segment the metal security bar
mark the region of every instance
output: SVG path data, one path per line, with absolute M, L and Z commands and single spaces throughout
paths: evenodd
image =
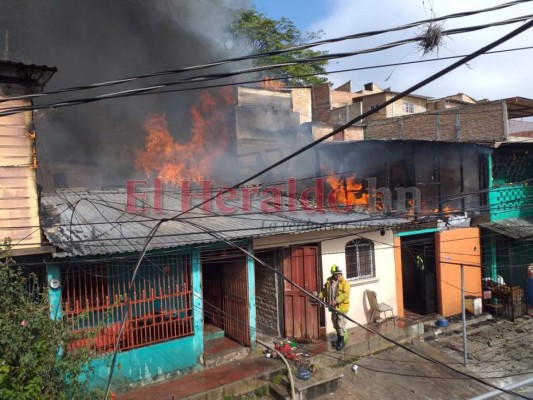
M 147 256 L 138 271 L 138 276 L 132 290 L 128 289 L 133 269 L 133 262 L 125 262 L 120 265 L 100 263 L 78 265 L 67 268 L 63 275 L 63 316 L 71 327 L 74 336 L 68 348 L 90 347 L 98 353 L 103 353 L 113 350 L 120 327 L 125 308 L 129 308 L 129 317 L 126 322 L 119 350 L 126 350 L 181 337 L 193 334 L 190 274 L 190 255 Z

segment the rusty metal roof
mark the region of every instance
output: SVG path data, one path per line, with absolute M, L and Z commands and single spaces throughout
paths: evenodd
M 118 253 L 138 252 L 142 250 L 151 231 L 161 219 L 174 217 L 182 211 L 180 193 L 164 193 L 162 200 L 162 210 L 158 212 L 151 210 L 139 213 L 126 212 L 127 195 L 125 191 L 99 191 L 97 192 L 72 192 L 59 194 L 43 195 L 42 200 L 41 224 L 47 239 L 61 250 L 55 253 L 55 257 L 99 255 Z M 199 208 L 182 214 L 179 218 L 165 222 L 159 228 L 148 246 L 148 250 L 169 248 L 221 241 L 220 236 L 227 240 L 231 240 L 274 235 L 333 229 L 375 229 L 397 227 L 410 222 L 406 219 L 392 218 L 382 214 L 372 214 L 365 212 L 351 212 L 344 214 L 332 212 L 307 212 L 301 209 L 289 212 L 286 197 L 280 212 L 271 213 L 262 211 L 260 207 L 264 199 L 252 203 L 250 210 L 224 215 Z M 224 203 L 228 206 L 239 205 L 225 198 Z M 207 232 L 216 232 L 217 238 Z M 191 204 L 198 204 L 200 200 L 194 200 Z
M 533 217 L 526 218 L 518 218 L 508 219 L 500 221 L 488 222 L 479 224 L 479 226 L 500 234 L 514 239 L 518 239 L 533 240 Z

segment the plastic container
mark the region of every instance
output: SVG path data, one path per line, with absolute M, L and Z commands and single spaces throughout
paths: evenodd
M 303 380 L 307 380 L 310 378 L 311 374 L 309 368 L 298 368 L 296 373 L 296 377 L 299 379 Z
M 436 324 L 437 326 L 441 327 L 445 327 L 449 326 L 449 324 L 448 320 L 444 319 L 439 319 L 441 318 L 437 319 Z

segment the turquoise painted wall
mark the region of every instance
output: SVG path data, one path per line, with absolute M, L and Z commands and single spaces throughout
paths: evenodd
M 49 298 L 50 308 L 50 315 L 51 319 L 56 320 L 60 319 L 62 315 L 61 300 L 61 286 L 53 290 L 50 286 L 50 282 L 53 278 L 61 282 L 61 268 L 58 266 L 47 264 L 46 269 L 47 281 Z
M 254 260 L 251 256 L 247 256 L 248 284 L 249 315 L 250 333 L 251 348 L 254 349 L 256 345 L 256 328 L 257 330 L 256 321 L 256 305 L 255 282 L 255 273 Z M 253 254 L 253 245 L 251 241 L 248 245 L 248 252 Z
M 187 337 L 122 352 L 118 354 L 112 382 L 112 389 L 131 387 L 143 384 L 147 384 L 203 368 L 200 359 L 204 351 L 203 342 L 203 311 L 201 291 L 201 273 L 200 254 L 197 249 L 193 249 L 191 255 L 191 263 L 192 267 L 191 274 L 192 283 L 193 323 L 194 335 Z M 91 364 L 94 369 L 92 387 L 105 387 L 108 379 L 112 354 L 107 354 L 95 360 Z
M 194 335 L 118 353 L 111 386 L 113 390 L 141 385 L 202 369 L 201 358 L 204 351 L 203 342 L 203 311 L 201 291 L 201 275 L 200 254 L 198 250 L 192 250 L 191 255 L 192 309 Z M 94 373 L 91 379 L 91 386 L 95 388 L 105 388 L 109 376 L 112 354 L 110 353 L 95 358 L 91 363 Z M 61 318 L 61 289 L 49 289 L 50 301 L 50 314 L 52 318 Z M 61 267 L 53 265 L 47 265 L 47 279 L 61 279 Z
M 111 387 L 113 391 L 123 388 L 129 388 L 166 379 L 193 371 L 202 369 L 201 358 L 204 352 L 203 309 L 201 281 L 201 265 L 200 252 L 197 248 L 190 251 L 191 256 L 192 306 L 194 335 L 118 353 Z M 256 345 L 256 333 L 255 274 L 253 257 L 247 256 L 248 282 L 249 318 L 252 349 Z M 97 388 L 106 388 L 112 357 L 111 353 L 96 358 L 91 362 L 91 366 L 94 370 L 94 375 L 91 380 L 91 386 Z M 61 289 L 49 289 L 51 306 L 50 308 L 51 316 L 57 318 L 61 318 Z M 61 279 L 61 267 L 53 265 L 47 265 L 47 279 Z M 252 242 L 244 242 L 242 246 L 247 246 L 249 252 L 253 253 Z
M 509 186 L 504 186 L 490 189 L 488 195 L 489 208 L 491 221 L 497 221 L 506 219 L 533 216 L 533 207 L 531 207 L 532 202 L 533 190 L 533 186 L 514 185 Z
M 428 229 L 423 229 L 408 231 L 395 233 L 394 236 L 397 237 L 402 237 L 416 235 L 428 233 L 434 233 L 438 232 L 438 228 L 426 228 Z
M 197 335 L 178 339 L 136 349 L 118 353 L 111 386 L 112 390 L 120 388 L 132 387 L 143 384 L 148 384 L 158 380 L 166 379 L 195 370 L 202 369 L 200 362 L 200 353 L 198 353 L 198 343 Z M 94 360 L 91 365 L 94 369 L 94 375 L 90 386 L 97 388 L 105 388 L 109 374 L 112 354 L 108 354 Z

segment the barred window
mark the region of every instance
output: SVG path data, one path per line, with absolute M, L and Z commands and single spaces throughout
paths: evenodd
M 349 279 L 358 279 L 375 277 L 374 245 L 369 239 L 355 239 L 346 244 L 345 248 L 346 266 L 346 277 Z
M 123 260 L 119 263 L 87 263 L 67 267 L 62 274 L 62 283 L 63 317 L 71 328 L 72 339 L 67 347 L 67 351 L 82 347 L 89 347 L 99 353 L 113 352 L 120 329 L 123 317 L 128 314 L 119 345 L 119 350 L 126 350 L 193 335 L 192 297 L 190 265 L 190 254 L 177 254 L 175 255 L 148 255 L 140 265 L 135 283 L 130 291 L 129 285 L 135 263 L 135 259 Z

